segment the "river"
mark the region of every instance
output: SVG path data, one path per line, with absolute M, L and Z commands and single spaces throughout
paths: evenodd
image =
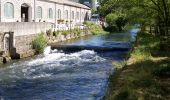
M 100 100 L 105 95 L 108 84 L 108 79 L 110 74 L 114 73 L 114 67 L 112 64 L 112 60 L 120 61 L 124 60 L 125 55 L 128 51 L 126 50 L 100 51 L 89 49 L 84 50 L 79 50 L 65 51 L 54 49 L 50 51 L 52 53 L 47 53 L 30 58 L 14 61 L 10 63 L 0 66 L 0 100 Z M 111 48 L 131 47 L 131 41 L 134 40 L 133 37 L 137 31 L 133 30 L 126 33 L 119 33 L 110 35 L 106 35 L 90 36 L 71 41 L 60 43 L 60 44 L 68 46 L 77 46 L 95 47 L 99 48 L 100 47 L 104 50 L 104 48 L 113 47 Z M 56 43 L 52 45 L 57 45 Z

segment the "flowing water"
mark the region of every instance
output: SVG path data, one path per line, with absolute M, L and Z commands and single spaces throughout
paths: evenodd
M 105 94 L 108 83 L 108 79 L 110 74 L 114 73 L 114 67 L 112 64 L 112 60 L 121 61 L 124 59 L 124 55 L 129 51 L 116 51 L 98 52 L 91 50 L 84 50 L 73 52 L 65 52 L 61 50 L 52 50 L 48 47 L 43 54 L 35 57 L 12 62 L 8 64 L 4 65 L 0 68 L 0 100 L 100 100 Z M 128 46 L 133 37 L 132 38 L 133 31 L 128 33 L 120 33 L 111 35 L 93 36 L 86 38 L 81 39 L 67 42 L 68 43 L 60 43 L 66 45 L 77 45 L 105 47 L 109 46 L 116 46 L 120 47 L 124 46 Z

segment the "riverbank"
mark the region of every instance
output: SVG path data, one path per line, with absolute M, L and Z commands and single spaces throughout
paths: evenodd
M 130 55 L 130 57 L 127 62 L 123 62 L 119 63 L 115 62 L 113 64 L 117 67 L 117 71 L 113 74 L 115 75 L 110 76 L 110 81 L 108 90 L 106 95 L 105 100 L 169 100 L 170 98 L 170 55 L 168 51 L 161 51 L 159 50 L 163 48 L 159 48 L 160 46 L 160 39 L 148 33 L 139 33 L 135 45 L 134 49 Z

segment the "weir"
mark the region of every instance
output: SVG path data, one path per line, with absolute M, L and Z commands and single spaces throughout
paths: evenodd
M 56 49 L 58 50 L 62 50 L 66 52 L 75 52 L 83 50 L 93 50 L 97 52 L 101 52 L 118 51 L 128 51 L 130 50 L 132 45 L 131 44 L 131 39 L 132 39 L 130 35 L 127 33 L 119 33 L 119 35 L 113 34 L 105 35 L 91 36 L 87 37 L 83 37 L 77 40 L 71 41 L 71 40 L 60 43 L 56 43 L 50 44 L 52 50 Z
M 130 44 L 122 44 L 127 46 L 125 47 L 106 47 L 92 46 L 88 46 L 74 45 L 53 45 L 51 46 L 52 50 L 57 49 L 58 50 L 62 50 L 66 52 L 70 52 L 68 51 L 73 52 L 75 52 L 83 50 L 93 50 L 97 52 L 101 52 L 114 51 L 129 51 L 131 48 Z

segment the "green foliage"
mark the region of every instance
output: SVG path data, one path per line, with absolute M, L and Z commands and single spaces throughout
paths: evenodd
M 117 18 L 118 18 L 118 15 L 114 14 L 115 13 L 111 13 L 106 16 L 106 21 L 109 25 L 110 26 L 115 26 Z
M 170 76 L 170 62 L 166 62 L 162 64 L 156 69 L 155 68 L 154 74 L 159 77 L 162 78 L 169 78 Z
M 118 16 L 122 15 L 128 20 L 123 21 L 123 22 L 129 21 L 127 22 L 129 23 L 133 23 L 131 24 L 138 23 L 142 25 L 146 25 L 155 26 L 154 31 L 155 29 L 155 34 L 158 35 L 168 36 L 169 28 L 170 24 L 170 4 L 169 0 L 104 0 L 101 4 L 100 8 L 99 6 L 99 11 L 101 15 L 105 17 L 106 16 L 113 13 L 117 15 Z M 120 18 L 117 23 L 118 23 L 117 25 L 121 25 L 125 23 L 121 23 L 122 21 L 120 21 L 124 19 Z M 121 27 L 119 26 L 119 30 L 121 30 Z M 114 17 L 113 18 L 114 20 Z
M 111 63 L 115 66 L 113 67 L 117 69 L 121 69 L 128 63 L 126 61 L 116 62 L 118 61 L 114 61 Z
M 170 60 L 169 58 L 161 57 L 156 57 L 152 56 L 152 53 L 160 49 L 154 49 L 159 46 L 160 40 L 159 38 L 155 38 L 153 35 L 145 33 L 140 33 L 138 36 L 138 40 L 135 44 L 139 46 L 131 53 L 131 61 L 130 59 L 131 64 L 127 64 L 122 70 L 121 64 L 122 65 L 121 63 L 117 64 L 119 69 L 114 78 L 113 75 L 109 86 L 109 90 L 108 92 L 105 100 L 169 100 L 169 93 L 170 89 L 168 89 L 170 86 L 169 84 L 170 80 L 169 81 L 170 73 Z
M 122 27 L 123 29 L 124 27 L 127 23 L 127 19 L 125 17 L 121 16 L 119 16 L 116 21 L 116 26 L 118 27 L 119 31 L 122 31 Z
M 47 30 L 46 34 L 47 32 L 47 36 L 53 36 L 53 32 L 52 29 L 48 29 L 50 30 Z
M 47 40 L 45 36 L 44 37 L 44 33 L 39 34 L 35 39 L 34 39 L 32 43 L 33 47 L 33 49 L 37 50 L 36 51 L 36 53 L 42 53 L 44 49 L 47 45 Z
M 104 32 L 101 26 L 94 23 L 88 22 L 83 23 L 86 25 L 92 34 L 96 35 L 105 33 L 107 32 Z
M 53 32 L 53 36 L 55 36 L 56 37 L 59 33 L 58 29 L 57 31 L 55 31 Z
M 68 30 L 64 30 L 60 32 L 65 36 L 71 32 Z
M 109 31 L 113 32 L 119 30 L 117 31 L 122 31 L 122 27 L 123 29 L 124 27 L 127 23 L 127 20 L 124 16 L 116 14 L 117 13 L 111 13 L 106 16 L 106 21 L 109 26 L 105 29 L 108 31 Z
M 81 30 L 77 28 L 75 30 L 74 28 L 74 33 L 80 36 L 81 32 Z

